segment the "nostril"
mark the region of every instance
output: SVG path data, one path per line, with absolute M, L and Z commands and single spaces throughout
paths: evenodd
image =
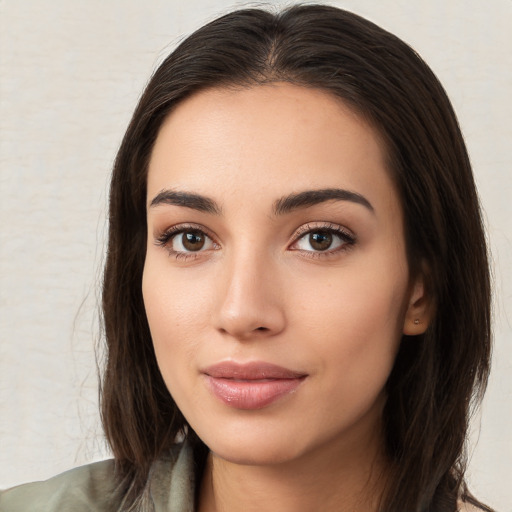
M 259 327 L 255 330 L 262 331 L 268 331 L 269 329 L 265 327 Z

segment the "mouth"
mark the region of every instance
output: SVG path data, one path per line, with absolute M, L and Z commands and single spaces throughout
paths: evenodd
M 239 409 L 252 410 L 264 408 L 279 399 L 294 392 L 306 378 L 307 374 L 295 371 L 269 363 L 261 362 L 254 362 L 243 364 L 227 361 L 206 368 L 203 372 L 209 389 L 215 397 L 228 406 Z

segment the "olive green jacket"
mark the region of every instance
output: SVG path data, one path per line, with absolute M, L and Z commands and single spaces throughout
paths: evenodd
M 0 512 L 120 512 L 129 510 L 123 503 L 123 496 L 116 492 L 114 476 L 114 464 L 111 459 L 76 468 L 45 481 L 25 484 L 0 492 Z M 195 489 L 192 449 L 185 443 L 176 447 L 153 464 L 146 489 L 136 507 L 130 510 L 141 512 L 194 512 L 194 487 Z

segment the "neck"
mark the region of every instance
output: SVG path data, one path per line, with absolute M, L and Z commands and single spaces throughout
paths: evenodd
M 302 512 L 317 510 L 320 502 L 324 512 L 351 512 L 363 510 L 367 512 L 376 512 L 383 489 L 387 464 L 381 450 L 382 443 L 376 441 L 374 436 L 369 443 L 342 443 L 346 446 L 335 446 L 330 442 L 294 460 L 270 465 L 243 465 L 230 462 L 212 453 L 209 454 L 200 491 L 198 512 L 232 512 L 242 510 L 249 512 L 263 512 L 279 510 L 281 512 Z

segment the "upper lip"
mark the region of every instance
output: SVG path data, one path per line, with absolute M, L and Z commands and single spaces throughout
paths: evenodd
M 271 363 L 263 362 L 257 362 L 239 363 L 232 361 L 224 361 L 205 368 L 202 373 L 214 378 L 234 379 L 245 380 L 276 379 L 293 379 L 305 377 L 307 374 L 282 367 Z

